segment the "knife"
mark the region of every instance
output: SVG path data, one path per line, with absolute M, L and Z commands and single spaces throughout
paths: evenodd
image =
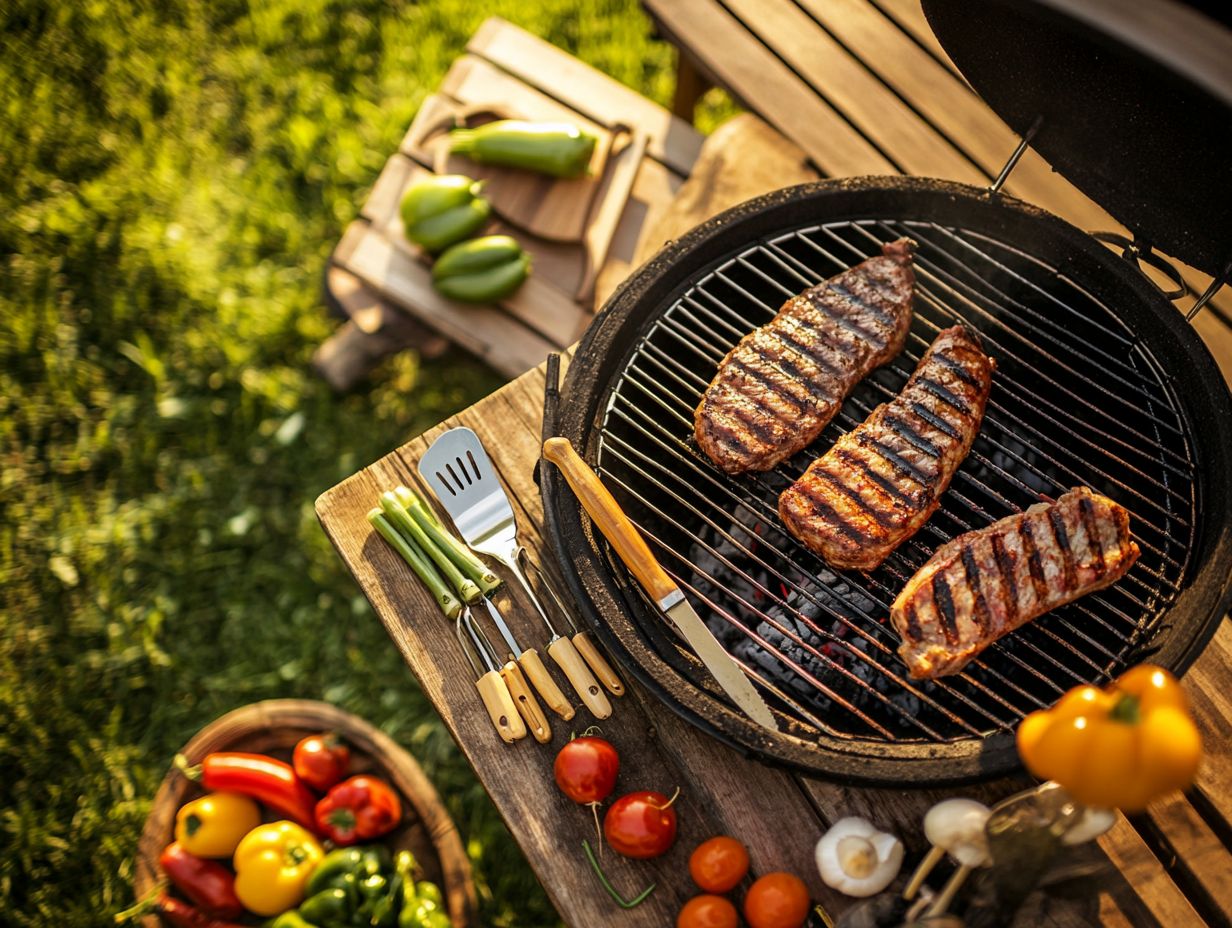
M 580 502 L 623 561 L 657 605 L 672 621 L 727 695 L 754 721 L 771 730 L 778 731 L 778 725 L 768 706 L 739 667 L 723 648 L 684 596 L 678 586 L 662 568 L 637 530 L 599 478 L 565 438 L 553 437 L 544 441 L 543 456 L 558 467 Z

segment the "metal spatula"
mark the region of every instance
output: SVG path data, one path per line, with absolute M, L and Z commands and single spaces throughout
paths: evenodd
M 418 470 L 449 515 L 462 539 L 476 552 L 489 555 L 510 570 L 521 584 L 552 636 L 547 648 L 548 653 L 565 674 L 583 702 L 596 718 L 604 719 L 611 715 L 611 704 L 572 640 L 557 633 L 520 566 L 516 519 L 511 502 L 500 481 L 482 444 L 474 431 L 461 427 L 448 430 L 437 439 L 420 460 Z M 537 688 L 542 691 L 534 666 L 538 655 L 531 649 L 524 649 L 520 661 Z M 539 662 L 547 683 L 551 680 Z

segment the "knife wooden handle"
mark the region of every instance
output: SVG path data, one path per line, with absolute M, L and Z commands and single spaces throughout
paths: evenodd
M 507 743 L 511 743 L 526 736 L 527 730 L 523 721 L 517 710 L 504 681 L 496 671 L 492 670 L 487 672 L 476 681 L 476 687 L 491 719 L 501 739 Z
M 567 722 L 575 716 L 575 709 L 549 673 L 536 649 L 525 649 L 518 660 L 530 681 L 549 708 Z
M 578 653 L 572 641 L 561 636 L 548 645 L 548 653 L 563 671 L 586 706 L 597 719 L 606 719 L 612 714 L 612 708 L 610 702 L 597 681 Z
M 602 653 L 586 632 L 579 632 L 573 636 L 572 640 L 576 648 L 595 675 L 611 694 L 618 697 L 622 696 L 625 691 L 624 685 Z
M 560 437 L 551 437 L 544 442 L 543 454 L 546 459 L 557 465 L 580 502 L 602 533 L 612 545 L 621 559 L 656 603 L 678 590 L 677 586 L 660 565 L 641 536 L 596 474 L 576 452 L 568 440 Z
M 532 736 L 541 744 L 551 740 L 552 734 L 550 724 L 530 689 L 520 667 L 514 661 L 508 661 L 502 669 L 501 675 L 518 710 Z

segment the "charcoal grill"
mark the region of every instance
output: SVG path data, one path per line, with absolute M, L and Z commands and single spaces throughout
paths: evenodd
M 1028 204 L 991 190 L 927 179 L 861 178 L 794 187 L 750 202 L 711 220 L 662 252 L 615 294 L 578 349 L 559 406 L 550 400 L 544 428 L 569 438 L 597 470 L 702 616 L 782 717 L 782 733 L 767 733 L 734 711 L 590 526 L 554 473 L 542 473 L 547 526 L 573 594 L 605 643 L 645 685 L 698 726 L 768 761 L 853 781 L 886 783 L 955 781 L 1006 772 L 1017 764 L 1012 732 L 1021 719 L 1078 683 L 1102 683 L 1143 658 L 1183 672 L 1210 638 L 1230 603 L 1232 401 L 1209 352 L 1155 284 L 1095 238 Z M 904 353 L 860 384 L 815 444 L 768 473 L 729 477 L 713 466 L 692 439 L 692 415 L 720 360 L 744 334 L 769 320 L 789 296 L 871 256 L 902 235 L 916 240 L 916 314 Z M 900 390 L 938 330 L 960 322 L 978 331 L 998 366 L 983 428 L 932 520 L 874 572 L 834 571 L 788 535 L 776 517 L 777 496 L 826 448 Z M 911 681 L 895 652 L 900 640 L 888 621 L 889 604 L 907 580 L 944 541 L 1079 485 L 1087 485 L 1126 506 L 1142 556 L 1122 582 L 1046 616 L 996 643 L 957 675 L 930 682 Z

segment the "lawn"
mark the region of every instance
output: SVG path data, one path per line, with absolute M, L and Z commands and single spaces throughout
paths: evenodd
M 487 926 L 553 926 L 557 917 L 481 789 L 319 529 L 311 505 L 320 491 L 499 385 L 497 376 L 457 351 L 426 363 L 409 353 L 390 362 L 353 396 L 335 397 L 309 371 L 310 352 L 332 327 L 318 304 L 324 260 L 422 101 L 486 15 L 501 14 L 661 102 L 670 97 L 673 56 L 633 0 L 522 3 L 467 0 L 164 0 L 158 3 L 7 0 L 0 9 L 0 612 L 0 922 L 13 925 L 104 926 L 129 903 L 136 834 L 175 749 L 206 722 L 243 703 L 278 696 L 324 698 L 373 721 L 416 755 L 434 779 L 468 842 Z M 703 112 L 704 128 L 730 109 L 720 99 Z

